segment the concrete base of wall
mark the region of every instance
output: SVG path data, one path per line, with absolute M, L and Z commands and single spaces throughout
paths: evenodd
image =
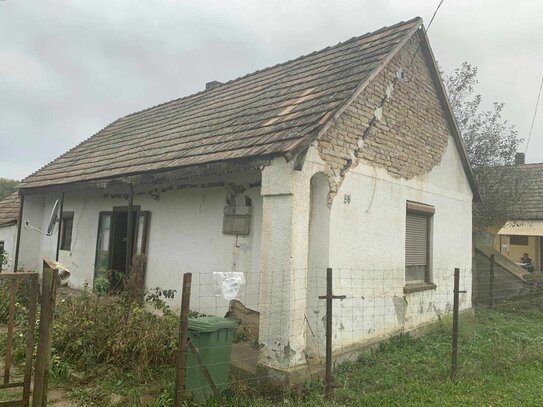
M 281 369 L 260 363 L 256 364 L 255 368 L 247 369 L 247 366 L 237 363 L 233 356 L 232 361 L 232 372 L 239 378 L 254 380 L 261 383 L 270 384 L 274 384 L 283 387 L 289 387 L 301 384 L 306 382 L 319 380 L 324 377 L 325 366 L 325 362 L 324 358 L 306 357 L 306 363 L 286 369 Z M 400 334 L 406 334 L 413 337 L 417 337 L 425 335 L 436 329 L 442 322 L 440 319 L 409 330 L 398 330 L 388 335 L 342 349 L 334 352 L 333 357 L 333 368 L 347 362 L 357 361 L 359 357 L 362 353 L 377 349 L 381 343 L 383 343 Z M 461 315 L 468 316 L 474 316 L 474 309 L 461 311 Z

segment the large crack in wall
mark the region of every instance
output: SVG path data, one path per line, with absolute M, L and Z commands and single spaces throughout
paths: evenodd
M 418 37 L 414 36 L 339 117 L 323 136 L 318 139 L 318 151 L 320 156 L 326 163 L 325 171 L 328 176 L 330 189 L 329 199 L 330 206 L 347 172 L 358 165 L 362 161 L 372 166 L 385 168 L 389 174 L 396 178 L 410 179 L 424 174 L 440 163 L 446 148 L 450 131 L 431 73 L 419 44 Z

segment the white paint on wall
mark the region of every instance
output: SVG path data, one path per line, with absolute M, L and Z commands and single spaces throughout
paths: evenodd
M 8 259 L 8 263 L 2 267 L 2 271 L 7 272 L 12 272 L 14 265 L 13 261 L 15 256 L 16 243 L 17 233 L 17 225 L 8 225 L 4 226 L 0 226 L 0 242 L 4 242 L 4 250 L 6 255 Z
M 158 192 L 159 200 L 154 200 L 151 194 L 139 195 L 146 187 L 140 186 L 135 188 L 134 205 L 151 213 L 147 252 L 147 262 L 145 284 L 147 288 L 176 289 L 177 294 L 172 305 L 179 306 L 183 272 L 193 272 L 191 308 L 203 313 L 224 315 L 228 309 L 228 301 L 216 296 L 213 272 L 237 271 L 245 274 L 246 283 L 244 300 L 249 307 L 258 310 L 259 264 L 262 209 L 262 200 L 259 186 L 251 187 L 242 192 L 252 200 L 251 230 L 248 237 L 222 234 L 223 216 L 228 191 L 226 187 L 195 187 L 179 189 L 171 185 L 160 185 L 164 189 L 171 189 L 165 192 Z M 127 206 L 127 200 L 122 198 L 101 197 L 106 191 L 66 192 L 64 200 L 64 212 L 74 212 L 74 222 L 71 251 L 60 250 L 59 261 L 71 271 L 69 285 L 79 289 L 93 284 L 99 213 L 113 210 L 113 206 Z M 57 239 L 57 231 L 49 237 L 32 230 L 24 229 L 22 239 L 20 265 L 26 269 L 39 271 L 41 257 L 55 258 Z M 23 219 L 28 219 L 31 224 L 44 230 L 48 215 L 58 195 L 29 195 L 25 200 Z M 222 182 L 246 185 L 259 183 L 259 174 L 252 173 L 245 176 L 230 176 Z M 120 190 L 107 190 L 110 195 L 124 191 Z M 222 180 L 212 177 L 208 182 L 217 182 Z
M 324 351 L 323 301 L 319 302 L 314 297 L 325 293 L 326 265 L 334 268 L 334 293 L 347 295 L 348 299 L 334 303 L 334 349 L 342 349 L 436 320 L 439 315 L 450 311 L 452 304 L 452 272 L 455 267 L 462 269 L 461 288 L 469 291 L 462 295 L 462 308 L 471 307 L 471 212 L 472 192 L 464 172 L 454 141 L 450 138 L 442 162 L 426 175 L 410 180 L 393 178 L 383 169 L 375 168 L 362 162 L 348 173 L 330 208 L 311 203 L 311 178 L 325 168 L 314 146 L 310 148 L 302 171 L 295 170 L 292 163 L 280 158 L 262 169 L 262 173 L 228 177 L 222 181 L 246 184 L 261 181 L 261 186 L 249 188 L 242 192 L 252 199 L 251 233 L 248 237 L 222 234 L 223 212 L 228 191 L 226 187 L 195 187 L 188 189 L 166 188 L 155 200 L 150 194 L 138 195 L 142 187 L 137 187 L 134 204 L 151 213 L 145 287 L 181 290 L 181 273 L 194 272 L 191 308 L 204 313 L 224 315 L 229 302 L 215 295 L 214 271 L 239 271 L 246 274 L 246 305 L 260 312 L 261 363 L 285 369 L 305 362 L 305 357 L 312 352 L 320 356 Z M 61 251 L 60 260 L 72 271 L 71 286 L 82 287 L 93 282 L 99 212 L 126 205 L 126 199 L 105 197 L 98 191 L 65 194 L 64 211 L 74 211 L 74 231 L 71 251 Z M 434 206 L 432 264 L 433 280 L 438 289 L 404 295 L 405 219 L 407 199 Z M 55 257 L 56 235 L 46 237 L 32 230 L 24 230 L 20 264 L 29 269 L 39 269 L 41 256 Z M 44 229 L 56 195 L 26 197 L 23 218 Z M 327 191 L 324 183 L 316 192 L 319 197 Z M 315 222 L 328 215 L 329 222 Z

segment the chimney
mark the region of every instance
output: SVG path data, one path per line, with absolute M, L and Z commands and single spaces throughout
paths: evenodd
M 514 159 L 515 165 L 520 165 L 525 164 L 525 153 L 519 152 L 518 151 L 515 155 L 515 161 Z
M 222 85 L 223 85 L 223 83 L 219 81 L 211 81 L 206 83 L 205 88 L 206 91 L 209 90 L 216 88 Z

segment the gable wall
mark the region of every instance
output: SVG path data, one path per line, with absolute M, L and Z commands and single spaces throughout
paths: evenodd
M 316 172 L 321 171 L 328 176 L 330 219 L 329 265 L 334 271 L 334 293 L 346 295 L 348 299 L 337 302 L 335 310 L 335 348 L 345 348 L 354 344 L 398 333 L 430 322 L 451 311 L 454 267 L 461 268 L 461 289 L 468 291 L 460 297 L 462 310 L 471 306 L 471 209 L 473 194 L 462 164 L 461 155 L 450 132 L 433 83 L 423 59 L 417 59 L 418 74 L 413 77 L 413 82 L 398 84 L 383 107 L 383 116 L 370 131 L 365 131 L 398 68 L 408 66 L 416 46 L 414 39 L 393 59 L 391 63 L 346 111 L 320 140 L 309 150 L 304 171 Z M 432 281 L 438 288 L 405 294 L 405 237 L 407 200 L 434 206 L 431 258 Z M 311 328 L 320 343 L 324 340 L 324 329 L 318 320 L 310 320 Z M 324 315 L 324 306 L 322 302 L 306 314 Z M 324 282 L 322 273 L 317 279 Z M 313 298 L 317 292 L 307 294 Z
M 341 115 L 323 136 L 318 140 L 318 150 L 320 157 L 326 162 L 326 172 L 329 177 L 331 197 L 336 193 L 346 173 L 363 161 L 376 167 L 385 168 L 392 177 L 409 179 L 427 173 L 440 162 L 446 148 L 450 131 L 428 67 L 417 37 L 415 34 L 389 63 Z M 403 70 L 404 80 L 399 80 L 397 74 Z

